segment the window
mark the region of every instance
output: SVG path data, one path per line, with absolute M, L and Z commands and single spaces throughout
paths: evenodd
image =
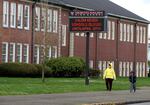
M 143 31 L 143 27 L 141 25 L 140 29 L 139 40 L 140 43 L 142 43 Z
M 124 37 L 123 38 L 125 42 L 126 40 L 126 24 L 124 24 Z
M 146 29 L 147 28 L 143 27 L 143 42 L 145 45 L 146 41 L 145 43 L 146 39 Z
M 17 44 L 16 48 L 17 46 L 16 50 L 17 48 L 17 59 L 16 57 L 17 62 L 22 62 L 22 44 Z
M 127 76 L 129 76 L 129 72 L 130 68 L 129 66 L 129 62 L 126 62 L 127 70 Z
M 125 78 L 126 74 L 126 62 L 123 62 L 123 75 Z
M 107 33 L 103 33 L 103 38 L 106 39 L 107 37 Z
M 15 28 L 16 26 L 16 3 L 11 3 L 11 8 L 10 12 L 11 10 L 10 15 L 11 13 L 10 22 L 10 27 Z
M 131 42 L 133 42 L 134 30 L 133 25 L 131 25 Z
M 41 23 L 41 31 L 47 31 L 45 30 L 46 26 L 46 8 L 42 8 L 42 12 Z
M 122 76 L 122 70 L 123 66 L 122 68 L 122 62 L 119 62 L 119 76 Z
M 137 34 L 136 38 L 136 42 L 139 43 L 139 36 L 140 38 L 139 33 L 139 26 L 137 26 L 136 29 Z
M 51 50 L 51 54 L 52 58 L 57 58 L 57 46 L 53 46 Z
M 94 33 L 92 31 L 90 34 L 91 39 L 92 38 L 94 37 Z
M 130 71 L 133 71 L 133 62 L 130 62 Z
M 62 25 L 62 46 L 66 46 L 66 25 Z
M 75 33 L 75 36 L 79 36 L 80 35 L 79 31 L 78 33 Z
M 58 12 L 59 11 L 55 10 L 53 12 L 53 32 L 57 33 L 58 21 Z
M 99 38 L 102 39 L 103 37 L 103 33 L 99 33 Z
M 38 31 L 40 30 L 40 7 L 36 7 L 35 10 L 36 14 L 35 12 L 35 30 Z
M 52 32 L 52 10 L 50 9 L 48 9 L 48 19 L 47 26 L 48 32 Z
M 129 43 L 130 39 L 130 24 L 127 24 L 127 40 Z
M 22 4 L 18 4 L 18 16 L 17 21 L 18 19 L 17 24 L 19 25 L 17 25 L 19 29 L 22 29 L 23 27 L 23 5 Z
M 93 60 L 89 60 L 91 61 L 88 63 L 90 63 L 89 67 L 92 68 L 93 68 Z
M 50 59 L 52 54 L 51 47 L 50 45 L 48 52 L 48 58 Z
M 83 32 L 79 34 L 81 35 L 79 36 L 84 37 L 85 35 L 85 33 Z
M 120 25 L 120 41 L 123 41 L 123 26 L 121 22 Z
M 3 27 L 8 27 L 9 13 L 9 2 L 7 1 L 3 1 Z
M 105 70 L 107 66 L 106 61 L 103 61 L 103 70 Z
M 15 62 L 15 43 L 10 43 L 9 50 L 9 61 L 11 62 Z
M 107 39 L 110 39 L 111 33 L 111 21 L 108 21 L 108 34 Z
M 34 51 L 34 63 L 39 64 L 39 54 L 40 50 L 39 52 L 39 47 L 40 46 L 36 45 Z
M 139 77 L 139 74 L 138 76 L 139 72 L 139 62 L 137 62 L 136 65 L 136 76 Z
M 2 62 L 8 62 L 8 43 L 7 42 L 3 42 L 2 45 Z
M 29 45 L 27 44 L 25 44 L 23 48 L 23 62 L 25 63 L 29 63 Z
M 99 61 L 98 65 L 98 69 L 101 70 L 102 70 L 102 61 Z
M 24 29 L 29 30 L 29 22 L 30 16 L 29 18 L 30 14 L 30 7 L 27 5 L 25 5 L 24 14 Z
M 145 62 L 143 62 L 143 77 L 145 77 Z
M 115 38 L 115 22 L 112 22 L 112 40 L 116 39 Z

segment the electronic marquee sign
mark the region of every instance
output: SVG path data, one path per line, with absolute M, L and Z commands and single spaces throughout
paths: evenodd
M 77 32 L 84 32 L 84 31 L 88 32 L 92 32 L 99 31 L 97 32 L 107 31 L 107 16 L 105 16 L 105 12 L 103 11 L 74 11 L 70 12 L 70 17 L 69 15 L 70 23 L 70 31 Z

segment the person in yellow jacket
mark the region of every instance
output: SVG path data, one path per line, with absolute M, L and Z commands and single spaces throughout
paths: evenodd
M 116 75 L 114 70 L 112 66 L 112 63 L 109 63 L 109 67 L 105 69 L 107 70 L 104 71 L 103 78 L 104 80 L 105 78 L 106 86 L 107 90 L 110 91 L 111 91 L 112 87 L 113 80 L 116 80 Z

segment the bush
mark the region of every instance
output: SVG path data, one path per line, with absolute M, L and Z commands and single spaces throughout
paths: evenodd
M 47 64 L 47 66 L 49 66 L 52 70 L 52 72 L 53 76 L 66 77 L 79 77 L 84 70 L 85 66 L 85 65 L 84 61 L 80 58 L 76 57 L 60 57 L 58 58 L 49 60 Z
M 37 77 L 41 76 L 42 69 L 42 65 L 27 64 L 25 63 L 3 63 L 1 64 L 0 65 L 0 76 L 4 76 L 15 77 Z M 50 73 L 50 69 L 48 68 L 46 68 L 46 73 Z M 50 74 L 45 74 L 48 75 L 52 75 Z
M 100 70 L 90 69 L 89 75 L 92 77 L 100 77 Z

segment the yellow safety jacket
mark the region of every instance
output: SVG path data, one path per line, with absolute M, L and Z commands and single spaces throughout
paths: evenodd
M 108 68 L 104 71 L 103 78 L 104 79 L 108 78 L 116 80 L 116 75 L 114 69 L 112 67 L 112 63 L 111 65 L 110 63 L 111 67 Z

